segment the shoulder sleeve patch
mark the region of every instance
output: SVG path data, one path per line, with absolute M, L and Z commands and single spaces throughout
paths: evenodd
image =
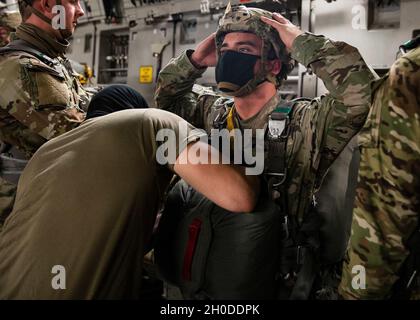
M 56 70 L 35 59 L 29 58 L 24 58 L 20 60 L 21 68 L 21 77 L 23 89 L 28 92 L 33 102 L 36 109 L 52 106 L 62 108 L 66 108 L 70 102 L 69 89 L 67 84 L 64 80 L 63 76 L 59 74 Z

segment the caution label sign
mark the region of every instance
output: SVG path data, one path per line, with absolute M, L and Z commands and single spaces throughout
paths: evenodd
M 139 82 L 143 84 L 152 83 L 153 81 L 153 66 L 140 66 L 139 77 Z

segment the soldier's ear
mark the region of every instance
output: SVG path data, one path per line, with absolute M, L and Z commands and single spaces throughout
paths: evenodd
M 40 0 L 40 6 L 42 11 L 40 11 L 46 13 L 51 13 L 52 11 L 53 6 L 55 2 L 55 0 L 53 4 L 53 1 L 49 0 Z
M 267 63 L 268 69 L 271 71 L 269 72 L 275 76 L 276 76 L 280 73 L 282 68 L 282 64 L 280 59 L 274 59 L 272 60 L 268 60 Z

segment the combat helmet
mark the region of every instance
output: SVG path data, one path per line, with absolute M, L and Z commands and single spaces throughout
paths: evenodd
M 272 19 L 272 13 L 266 10 L 255 8 L 249 8 L 243 5 L 233 6 L 229 3 L 223 16 L 220 20 L 216 35 L 216 45 L 218 56 L 222 53 L 220 52 L 224 37 L 227 33 L 234 32 L 248 32 L 253 33 L 262 39 L 263 43 L 261 58 L 262 65 L 265 66 L 266 61 L 278 58 L 282 63 L 282 68 L 279 74 L 275 77 L 269 74 L 268 70 L 262 69 L 247 85 L 242 88 L 242 91 L 250 92 L 260 83 L 265 79 L 273 83 L 278 87 L 294 67 L 294 62 L 291 58 L 278 34 L 277 30 L 265 23 L 260 18 L 264 16 Z
M 12 31 L 16 31 L 16 29 L 20 24 L 22 22 L 21 17 L 19 12 L 11 11 L 5 11 L 0 14 L 0 27 L 5 27 L 11 30 Z

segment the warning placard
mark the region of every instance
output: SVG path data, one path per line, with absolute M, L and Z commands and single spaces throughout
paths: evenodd
M 139 82 L 143 84 L 152 83 L 153 81 L 153 66 L 140 66 L 139 77 Z

